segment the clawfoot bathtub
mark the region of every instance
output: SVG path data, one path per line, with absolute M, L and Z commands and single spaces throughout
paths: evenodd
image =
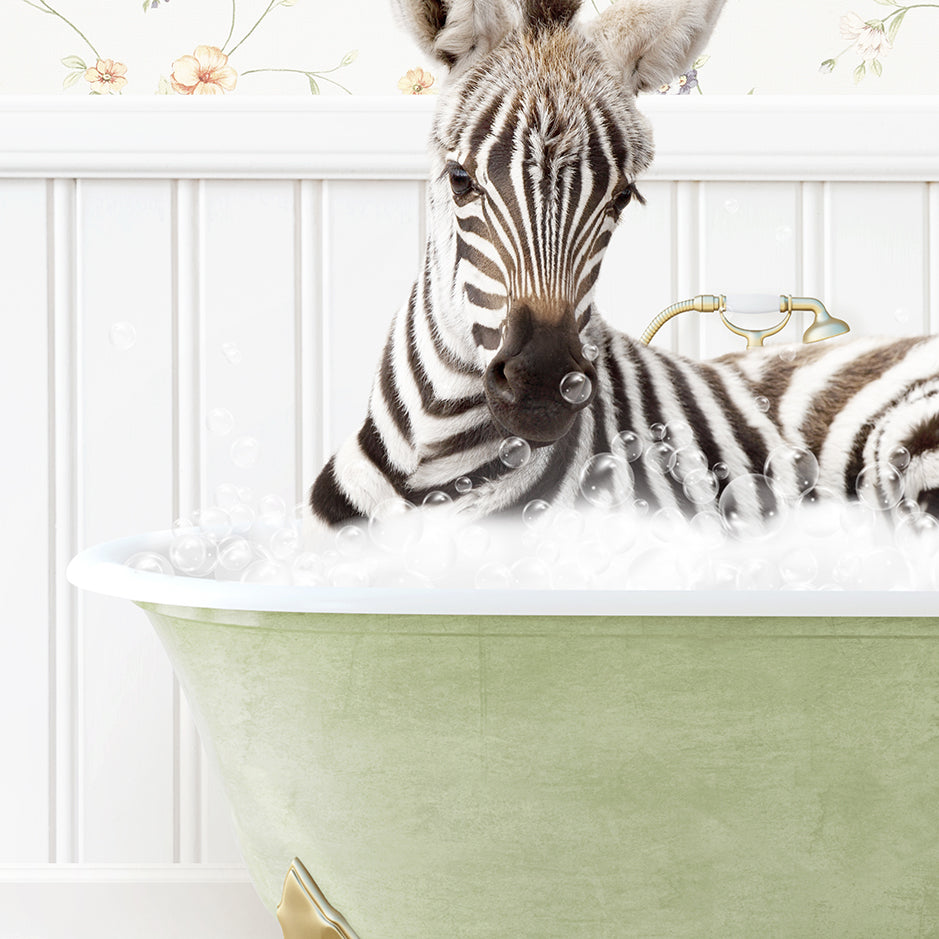
M 519 592 L 360 591 L 239 584 L 141 573 L 122 566 L 129 554 L 165 545 L 169 532 L 111 542 L 80 554 L 68 572 L 78 586 L 131 599 L 146 611 L 172 660 L 225 784 L 245 859 L 263 901 L 274 911 L 293 858 L 298 856 L 335 919 L 306 935 L 366 939 L 598 939 L 755 936 L 924 937 L 939 932 L 939 604 L 935 593 Z

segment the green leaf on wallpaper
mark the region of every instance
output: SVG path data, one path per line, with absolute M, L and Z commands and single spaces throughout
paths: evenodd
M 312 74 L 307 75 L 309 82 L 310 90 L 311 94 L 316 95 L 320 95 L 320 89 L 318 84 Z
M 61 59 L 61 64 L 70 69 L 80 69 L 84 70 L 88 67 L 83 60 L 77 55 L 70 55 L 72 56 L 67 56 Z
M 877 77 L 882 77 L 883 67 L 879 60 L 875 59 L 871 63 L 872 69 Z
M 708 62 L 710 58 L 710 54 L 705 54 L 698 57 L 693 63 L 692 68 L 697 69 L 701 68 Z
M 171 95 L 175 93 L 171 82 L 166 77 L 162 76 L 159 79 L 156 95 Z
M 875 0 L 876 3 L 887 6 L 898 6 L 896 0 Z
M 854 71 L 853 75 L 854 79 L 854 83 L 857 84 L 864 78 L 866 74 L 866 69 L 865 64 L 863 61 Z
M 892 43 L 895 39 L 901 25 L 908 11 L 903 9 L 892 21 L 887 36 L 888 40 Z
M 280 6 L 291 7 L 295 5 L 299 0 L 280 0 Z
M 76 70 L 68 73 L 63 81 L 63 90 L 67 89 L 73 86 L 84 76 L 84 70 Z
M 359 51 L 357 50 L 351 50 L 345 54 L 340 62 L 341 67 L 347 66 L 353 63 L 358 58 Z

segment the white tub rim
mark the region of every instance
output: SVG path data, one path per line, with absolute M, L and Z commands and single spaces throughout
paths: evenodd
M 316 587 L 255 584 L 140 572 L 125 565 L 126 559 L 137 552 L 164 550 L 174 532 L 165 530 L 123 537 L 88 547 L 71 560 L 65 573 L 70 583 L 84 590 L 137 602 L 191 608 L 280 613 L 328 613 L 457 616 L 591 616 L 844 617 L 939 618 L 939 591 L 890 590 L 850 591 L 804 590 L 764 591 L 710 590 L 466 590 Z

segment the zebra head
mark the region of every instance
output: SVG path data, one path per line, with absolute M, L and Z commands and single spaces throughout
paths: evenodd
M 593 392 L 573 405 L 560 396 L 559 385 L 567 373 L 582 372 L 596 389 L 596 371 L 583 350 L 584 329 L 591 315 L 592 294 L 606 245 L 624 209 L 637 194 L 634 180 L 652 159 L 651 129 L 634 105 L 637 92 L 656 88 L 687 68 L 709 35 L 724 0 L 620 0 L 588 24 L 575 21 L 581 0 L 395 0 L 400 15 L 424 49 L 451 70 L 439 102 L 432 134 L 431 257 L 436 276 L 445 276 L 444 302 L 435 304 L 438 329 L 484 373 L 484 389 L 492 416 L 502 430 L 538 445 L 556 441 L 570 429 L 578 411 L 590 404 Z

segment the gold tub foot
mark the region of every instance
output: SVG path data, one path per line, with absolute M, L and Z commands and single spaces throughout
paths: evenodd
M 358 939 L 346 921 L 328 902 L 300 860 L 295 858 L 286 876 L 281 900 L 277 908 L 277 916 L 283 931 L 284 939 Z

